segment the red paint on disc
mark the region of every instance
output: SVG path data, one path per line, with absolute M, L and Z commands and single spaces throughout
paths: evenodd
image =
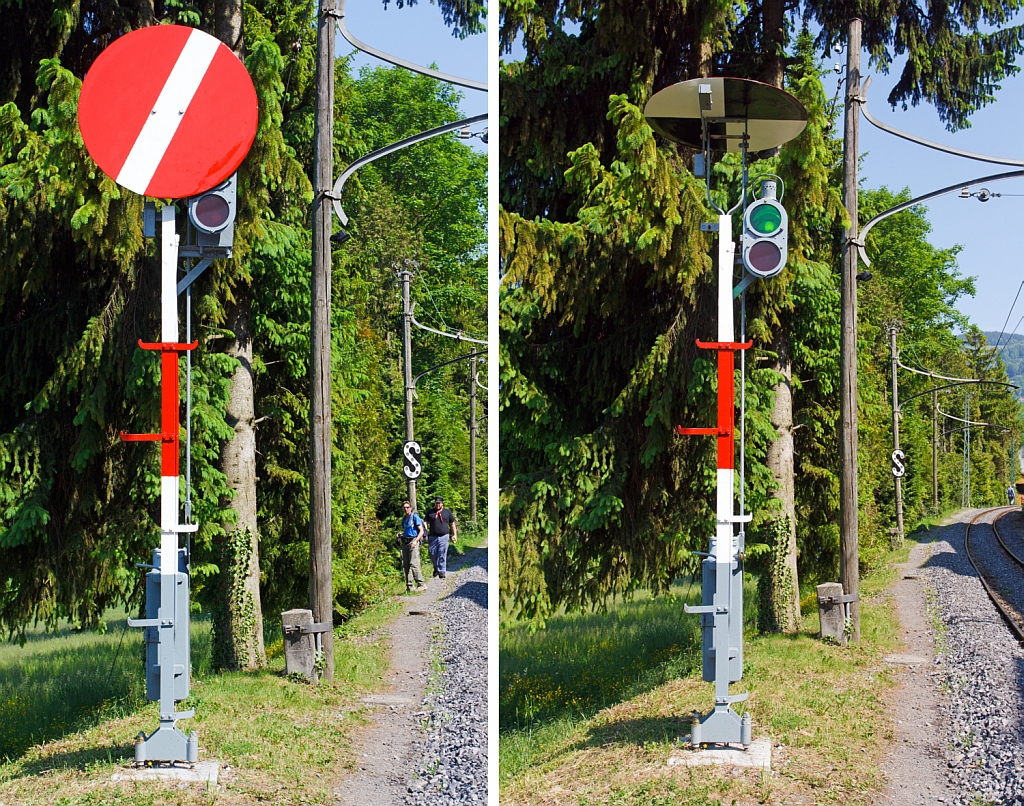
M 184 26 L 160 25 L 141 29 L 120 37 L 100 54 L 84 79 L 79 102 L 79 125 L 86 148 L 102 171 L 116 181 L 190 36 L 202 34 Z M 223 43 L 217 43 L 216 52 L 161 158 L 144 191 L 145 195 L 160 198 L 182 198 L 195 195 L 218 185 L 236 171 L 254 141 L 258 119 L 257 99 L 252 82 L 244 66 Z

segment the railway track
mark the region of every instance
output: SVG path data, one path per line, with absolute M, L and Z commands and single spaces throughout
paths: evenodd
M 1019 536 L 1004 534 L 998 525 L 999 520 L 1011 514 L 1021 512 L 1017 506 L 988 509 L 976 515 L 967 525 L 964 541 L 967 556 L 989 596 L 1019 641 L 1024 642 L 1024 541 Z

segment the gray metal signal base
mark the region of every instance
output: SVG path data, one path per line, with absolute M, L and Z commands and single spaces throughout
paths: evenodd
M 713 710 L 702 716 L 695 714 L 691 725 L 690 744 L 695 750 L 702 744 L 741 744 L 745 747 L 752 743 L 750 714 L 739 715 L 732 707 L 733 703 L 745 701 L 749 694 L 729 695 L 729 684 L 741 680 L 743 668 L 743 613 L 742 590 L 743 571 L 742 562 L 736 556 L 719 563 L 715 557 L 707 557 L 702 564 L 702 605 L 695 607 L 684 605 L 684 612 L 701 615 L 702 641 L 702 678 L 715 684 L 715 701 Z
M 160 720 L 158 728 L 148 738 L 140 732 L 135 747 L 135 763 L 158 762 L 168 763 L 181 762 L 194 763 L 198 761 L 198 737 L 194 730 L 187 737 L 176 725 L 176 721 L 193 717 L 195 710 L 175 711 L 175 704 L 188 696 L 190 688 L 189 579 L 186 568 L 185 548 L 177 550 L 177 573 L 161 574 L 161 549 L 154 550 L 153 570 L 146 574 L 146 619 L 128 619 L 128 626 L 144 628 L 146 656 L 146 696 L 149 701 L 159 701 Z

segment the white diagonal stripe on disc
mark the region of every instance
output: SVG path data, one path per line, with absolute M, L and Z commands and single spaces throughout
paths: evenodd
M 172 70 L 116 179 L 117 183 L 139 194 L 144 194 L 172 140 L 183 117 L 211 63 L 220 44 L 219 40 L 198 30 L 193 30 L 188 39 Z

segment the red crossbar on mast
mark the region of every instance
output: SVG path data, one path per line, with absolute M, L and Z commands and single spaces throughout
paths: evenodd
M 734 373 L 734 352 L 751 348 L 753 342 L 704 342 L 697 340 L 696 345 L 703 349 L 716 350 L 718 354 L 718 391 L 717 428 L 685 428 L 678 425 L 677 430 L 680 435 L 701 436 L 717 436 L 718 440 L 717 468 L 732 470 L 735 466 L 735 450 L 734 443 L 735 421 Z
M 157 434 L 131 434 L 121 431 L 120 436 L 122 441 L 161 441 L 161 476 L 177 478 L 179 471 L 180 438 L 179 407 L 180 398 L 178 357 L 181 352 L 189 351 L 197 348 L 198 340 L 191 343 L 167 342 L 148 343 L 139 340 L 138 344 L 141 349 L 161 352 L 161 432 Z

